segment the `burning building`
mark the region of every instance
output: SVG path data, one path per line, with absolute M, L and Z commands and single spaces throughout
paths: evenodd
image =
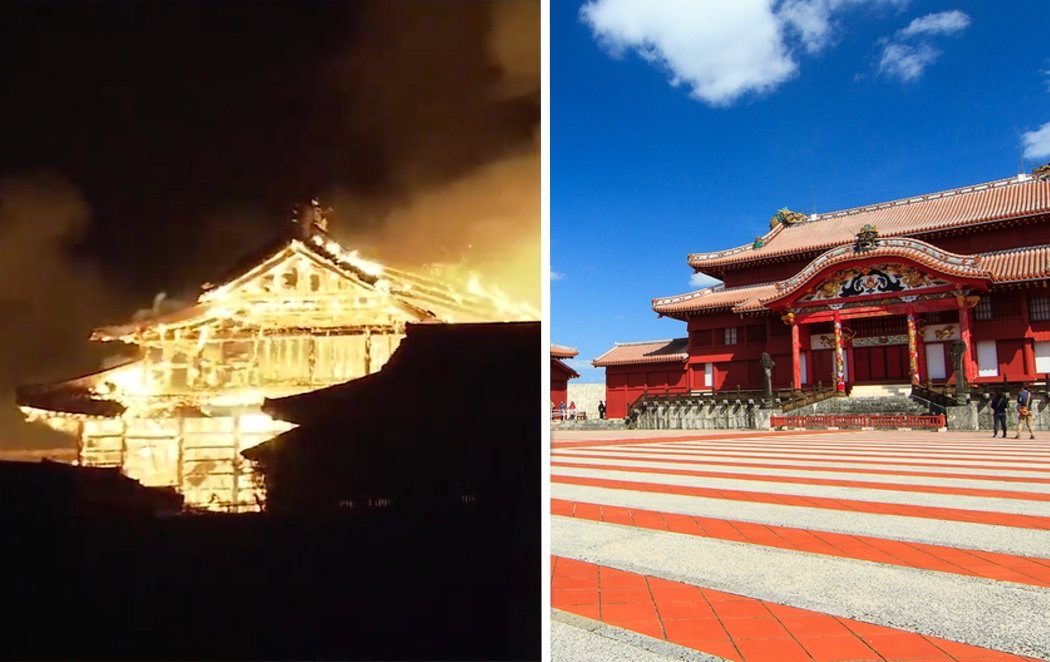
M 380 265 L 344 248 L 329 235 L 325 213 L 315 201 L 301 210 L 291 231 L 230 272 L 219 284 L 205 284 L 194 304 L 167 311 L 156 301 L 153 311 L 124 324 L 95 329 L 91 340 L 122 343 L 130 352 L 128 359 L 94 373 L 57 383 L 20 387 L 17 394 L 19 407 L 30 421 L 38 421 L 76 437 L 78 465 L 119 468 L 146 486 L 175 486 L 190 506 L 233 511 L 257 510 L 262 497 L 260 484 L 240 453 L 295 426 L 269 417 L 261 408 L 264 400 L 285 397 L 334 385 L 378 371 L 399 345 L 408 323 L 472 322 L 538 318 L 537 312 L 484 289 L 474 280 L 460 290 L 445 282 Z

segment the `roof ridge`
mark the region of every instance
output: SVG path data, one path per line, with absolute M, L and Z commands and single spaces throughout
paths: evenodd
M 620 342 L 614 342 L 614 346 L 630 346 L 645 345 L 659 343 L 670 343 L 676 341 L 688 341 L 688 337 L 662 339 L 642 341 Z
M 957 196 L 984 190 L 1006 187 L 1036 181 L 1030 175 L 1020 174 L 1015 176 L 928 193 L 915 196 L 908 196 L 886 201 L 851 207 L 830 212 L 816 213 L 809 215 L 808 220 L 798 225 L 838 218 L 864 212 L 893 207 L 914 204 L 931 200 Z

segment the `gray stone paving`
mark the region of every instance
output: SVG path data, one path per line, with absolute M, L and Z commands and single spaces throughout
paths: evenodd
M 551 662 L 666 662 L 673 660 L 704 662 L 720 662 L 724 659 L 655 639 L 626 630 L 557 610 L 551 610 Z
M 662 462 L 650 460 L 619 459 L 614 463 L 620 466 L 642 468 L 680 470 L 696 470 L 752 476 L 787 477 L 811 478 L 819 480 L 834 480 L 902 485 L 929 485 L 945 487 L 1011 491 L 1041 494 L 1050 494 L 1050 483 L 1007 482 L 999 483 L 984 480 L 898 475 L 792 469 L 741 467 L 719 467 L 704 463 L 702 469 L 684 464 Z M 554 461 L 565 460 L 580 464 L 597 465 L 609 465 L 610 461 L 596 458 L 581 458 L 571 459 L 555 457 Z
M 864 513 L 808 507 L 738 501 L 657 493 L 646 493 L 607 488 L 556 483 L 551 488 L 553 498 L 586 503 L 597 503 L 623 507 L 733 520 L 914 542 L 1050 559 L 1050 532 L 1004 526 L 922 518 Z
M 898 492 L 866 488 L 844 487 L 735 479 L 688 476 L 599 469 L 589 469 L 570 467 L 557 467 L 557 474 L 563 476 L 610 479 L 623 481 L 661 483 L 667 485 L 725 490 L 758 491 L 771 494 L 866 501 L 890 504 L 961 509 L 990 512 L 1050 517 L 1050 502 L 918 492 Z
M 803 464 L 802 460 L 788 459 L 773 459 L 758 457 L 745 459 L 727 456 L 724 452 L 691 459 L 687 456 L 677 454 L 661 453 L 659 448 L 646 448 L 644 453 L 618 451 L 610 448 L 601 448 L 557 449 L 554 455 L 555 460 L 576 461 L 574 457 L 588 455 L 599 455 L 610 460 L 628 459 L 643 457 L 657 459 L 674 460 L 680 467 L 687 468 L 696 465 L 721 468 L 741 463 L 768 465 L 769 467 L 796 466 Z M 971 472 L 987 476 L 996 476 L 1026 478 L 1050 478 L 1050 470 L 1038 471 L 1029 470 L 1033 465 L 1025 461 L 1017 464 L 1027 469 L 993 468 L 986 468 L 980 463 L 973 463 L 971 468 L 962 467 L 916 466 L 909 464 L 874 464 L 858 462 L 828 462 L 817 459 L 808 459 L 803 463 L 809 466 L 811 470 L 821 469 L 820 473 L 837 469 L 877 469 L 881 471 L 909 471 L 914 472 L 955 474 Z M 996 467 L 1001 467 L 1001 463 L 996 463 Z M 749 466 L 740 469 L 748 470 Z

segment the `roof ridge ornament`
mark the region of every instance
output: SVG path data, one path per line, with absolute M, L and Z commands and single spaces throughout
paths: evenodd
M 294 210 L 293 224 L 297 226 L 300 237 L 307 240 L 316 233 L 327 234 L 328 228 L 328 220 L 327 215 L 333 212 L 332 207 L 322 208 L 317 198 L 311 198 L 310 203 L 297 206 Z
M 881 244 L 878 232 L 872 224 L 865 224 L 857 234 L 854 244 L 854 252 L 859 253 L 865 253 L 874 250 Z
M 1044 181 L 1050 181 L 1050 161 L 1048 163 L 1037 167 L 1032 170 L 1031 175 L 1036 179 Z
M 770 230 L 774 229 L 778 223 L 784 226 L 790 226 L 805 222 L 809 218 L 804 214 L 792 211 L 785 207 L 780 209 L 770 220 Z

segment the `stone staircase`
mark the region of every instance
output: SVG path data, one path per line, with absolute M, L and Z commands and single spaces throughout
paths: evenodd
M 944 411 L 933 411 L 927 403 L 918 401 L 910 397 L 911 385 L 860 385 L 853 387 L 850 397 L 841 397 L 828 399 L 803 408 L 793 413 L 802 414 L 829 414 L 862 415 L 887 414 L 902 415 L 919 415 L 940 414 Z

